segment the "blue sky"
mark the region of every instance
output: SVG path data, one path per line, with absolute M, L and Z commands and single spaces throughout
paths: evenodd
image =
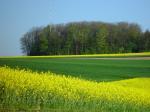
M 20 47 L 20 39 L 24 33 L 25 33 L 33 27 L 40 26 L 44 26 L 48 24 L 66 23 L 74 21 L 94 21 L 113 22 L 118 22 L 122 21 L 138 23 L 140 25 L 143 30 L 149 29 L 150 31 L 150 0 L 0 0 L 0 56 L 7 56 L 22 55 Z

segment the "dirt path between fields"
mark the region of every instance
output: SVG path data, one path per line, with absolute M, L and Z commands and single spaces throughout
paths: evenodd
M 78 59 L 82 59 L 93 60 L 91 59 L 95 60 L 97 59 L 98 60 L 150 60 L 150 57 L 125 57 L 123 58 L 75 58 Z

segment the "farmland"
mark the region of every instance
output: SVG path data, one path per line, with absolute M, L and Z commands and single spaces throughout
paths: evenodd
M 145 53 L 145 55 L 137 54 L 136 53 L 136 57 L 140 57 L 135 59 L 135 55 L 130 54 L 130 55 L 125 54 L 123 55 L 108 55 L 76 56 L 60 56 L 27 57 L 0 57 L 0 84 L 1 92 L 0 96 L 1 100 L 1 108 L 4 108 L 5 110 L 10 109 L 14 111 L 19 110 L 19 111 L 24 110 L 30 111 L 32 110 L 37 111 L 41 110 L 46 111 L 61 111 L 68 112 L 72 111 L 91 112 L 97 112 L 102 111 L 106 112 L 110 111 L 114 112 L 127 111 L 134 111 L 139 112 L 143 111 L 147 112 L 150 111 L 150 94 L 149 96 L 150 88 L 150 62 L 149 58 L 144 58 L 145 56 L 149 57 L 149 53 Z M 118 56 L 120 58 L 113 59 Z M 108 56 L 108 59 L 104 58 Z
M 82 80 L 78 78 L 59 76 L 53 73 L 43 73 L 39 74 L 35 72 L 21 70 L 15 69 L 11 69 L 7 67 L 1 67 L 0 69 L 1 79 L 0 77 L 1 91 L 1 101 L 3 108 L 7 110 L 11 109 L 15 111 L 28 110 L 32 110 L 37 111 L 41 110 L 46 111 L 50 111 L 54 110 L 55 112 L 60 111 L 68 112 L 73 111 L 85 112 L 90 111 L 88 112 L 103 111 L 112 111 L 116 112 L 125 111 L 134 111 L 139 112 L 143 111 L 148 112 L 150 109 L 150 94 L 149 96 L 150 88 L 150 78 L 138 78 L 112 82 L 101 82 L 99 83 L 91 81 Z
M 2 66 L 6 65 L 14 68 L 18 67 L 20 68 L 34 70 L 32 71 L 45 72 L 50 71 L 58 74 L 62 74 L 67 76 L 70 75 L 75 77 L 79 77 L 84 79 L 98 81 L 104 81 L 119 80 L 137 77 L 149 77 L 150 75 L 150 60 L 145 60 L 141 59 L 135 60 L 134 59 L 126 60 L 126 59 L 129 59 L 124 57 L 130 57 L 136 58 L 132 56 L 134 56 L 138 57 L 139 56 L 150 56 L 150 53 L 138 53 L 134 54 L 130 53 L 131 54 L 117 54 L 111 55 L 113 54 L 97 55 L 89 55 L 67 56 L 56 56 L 30 57 L 26 57 L 0 58 L 0 66 Z M 126 58 L 124 59 L 118 60 L 111 60 L 110 58 L 113 57 L 121 57 Z M 107 59 L 93 59 L 96 58 L 103 58 L 105 57 L 109 57 L 109 60 Z

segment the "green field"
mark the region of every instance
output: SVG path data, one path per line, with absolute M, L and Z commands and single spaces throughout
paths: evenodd
M 25 57 L 0 57 L 0 90 L 1 88 L 0 96 L 1 102 L 0 106 L 3 110 L 8 111 L 9 109 L 13 111 L 33 111 L 31 110 L 37 111 L 42 110 L 40 111 L 69 112 L 71 111 L 76 112 L 116 112 L 149 112 L 150 110 L 150 60 L 148 59 L 145 60 L 144 57 L 149 57 L 149 53 L 144 53 L 144 55 L 138 54 L 132 54 L 116 55 L 117 59 L 111 58 L 115 55 L 98 55 L 69 56 L 61 56 Z M 109 56 L 109 59 L 104 58 Z M 134 58 L 138 57 L 142 57 L 144 58 Z M 3 66 L 9 66 L 9 68 Z
M 58 58 L 58 57 L 25 57 L 5 58 L 0 58 L 0 66 L 6 65 L 14 68 L 14 67 L 18 66 L 20 68 L 25 68 L 30 69 L 34 71 L 41 71 L 39 72 L 45 71 L 43 72 L 49 71 L 60 74 L 69 75 L 86 79 L 90 80 L 103 81 L 119 80 L 137 77 L 149 77 L 150 75 L 150 60 L 145 60 L 141 59 L 137 60 L 123 60 L 125 59 L 119 60 L 110 60 L 104 59 L 106 60 L 100 59 L 93 59 L 96 57 L 98 58 L 103 55 L 94 55 L 90 56 L 88 55 L 85 59 L 84 55 L 80 57 L 78 55 L 77 58 L 74 56 L 68 58 L 67 56 L 65 57 Z M 150 56 L 150 54 L 145 52 L 146 56 Z M 125 56 L 136 56 L 130 54 Z M 109 54 L 104 56 L 108 56 L 110 55 L 114 57 L 113 55 Z M 139 55 L 135 55 L 137 56 L 141 56 L 141 54 Z M 121 55 L 120 53 L 119 56 Z

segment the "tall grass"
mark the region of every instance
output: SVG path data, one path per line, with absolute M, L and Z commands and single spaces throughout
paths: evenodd
M 111 82 L 100 82 L 100 83 L 71 77 L 67 77 L 62 75 L 60 76 L 50 72 L 44 73 L 38 73 L 27 70 L 12 69 L 8 67 L 0 67 L 0 102 L 1 108 L 6 109 L 10 109 L 29 110 L 33 109 L 34 110 L 48 111 L 50 110 L 70 112 L 70 111 L 93 112 L 97 112 L 102 111 L 106 112 L 108 111 L 117 112 L 121 112 L 132 111 L 141 112 L 150 111 L 150 78 L 138 78 L 121 81 Z

